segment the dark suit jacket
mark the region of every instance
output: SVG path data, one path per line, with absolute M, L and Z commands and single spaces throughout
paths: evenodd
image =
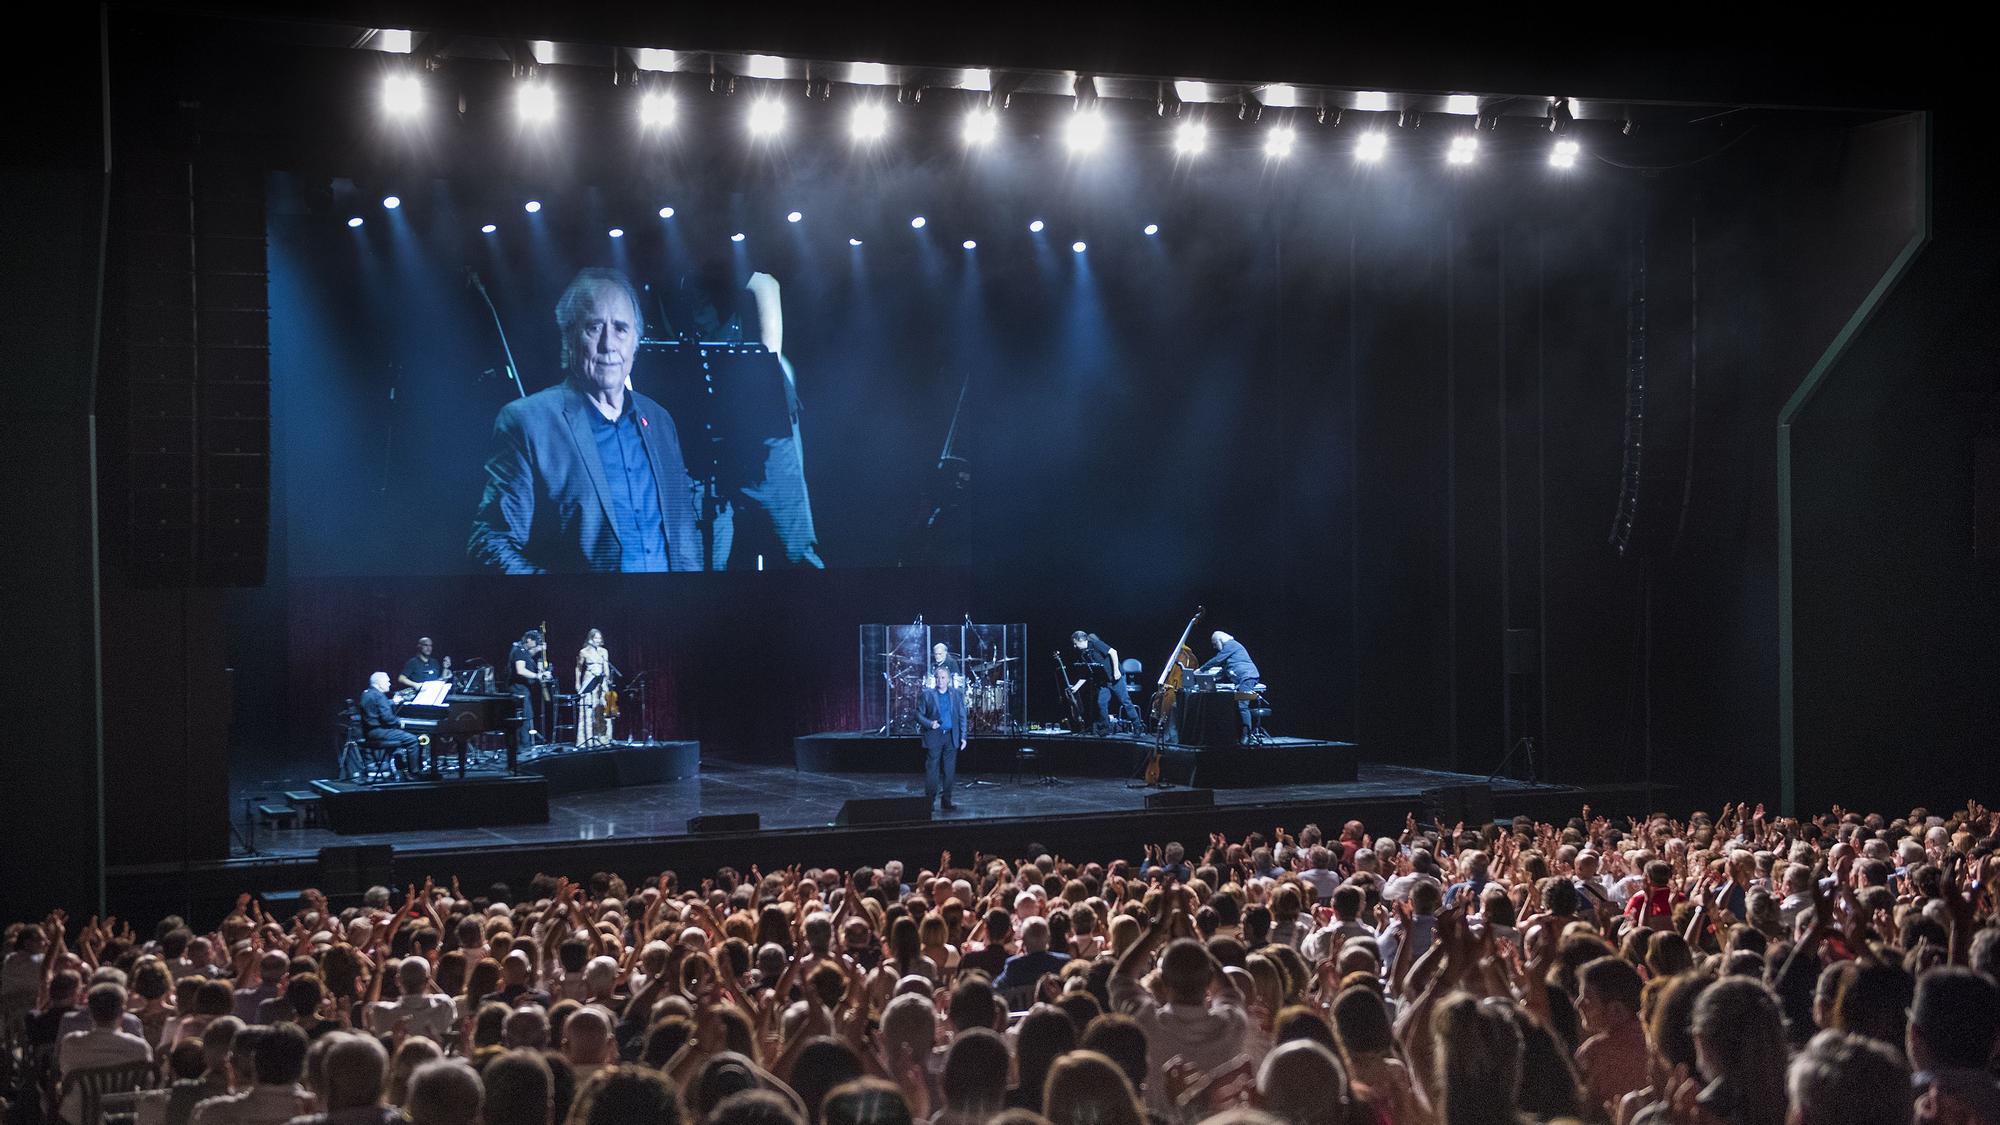
M 365 730 L 371 732 L 376 730 L 398 728 L 398 719 L 394 711 L 392 703 L 386 695 L 371 686 L 363 691 L 359 706 Z
M 1202 665 L 1202 669 L 1222 667 L 1228 679 L 1239 686 L 1247 688 L 1259 681 L 1261 674 L 1241 643 L 1231 639 L 1217 653 Z
M 484 570 L 514 574 L 620 570 L 621 548 L 591 421 L 596 408 L 568 380 L 502 407 L 494 426 L 494 450 L 486 465 L 487 481 L 468 545 L 469 556 Z M 672 417 L 657 401 L 628 390 L 636 406 L 663 516 L 669 570 L 702 570 L 696 482 L 688 475 Z
M 946 732 L 941 729 L 933 729 L 929 724 L 942 718 L 938 693 L 933 685 L 924 687 L 919 695 L 918 714 L 923 748 L 927 750 L 944 748 Z M 955 748 L 958 743 L 968 738 L 966 698 L 962 690 L 954 688 L 949 691 L 949 701 L 952 708 L 953 736 L 950 746 Z

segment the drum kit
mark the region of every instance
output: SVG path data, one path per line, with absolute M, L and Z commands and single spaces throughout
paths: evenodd
M 1014 685 L 1012 665 L 1020 657 L 998 657 L 987 659 L 953 659 L 952 687 L 965 695 L 969 723 L 973 734 L 1010 734 L 1013 723 L 1008 709 Z M 921 692 L 930 686 L 931 664 L 928 655 L 914 656 L 898 652 L 878 653 L 891 702 L 888 719 L 879 733 L 911 736 L 918 733 L 917 702 Z

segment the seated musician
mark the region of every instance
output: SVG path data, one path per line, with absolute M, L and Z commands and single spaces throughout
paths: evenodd
M 402 729 L 388 695 L 391 685 L 387 672 L 377 671 L 371 676 L 368 689 L 363 692 L 359 703 L 366 746 L 390 756 L 398 771 L 406 775 L 420 772 L 420 736 Z
M 1235 685 L 1236 701 L 1243 735 L 1246 741 L 1252 729 L 1250 710 L 1251 695 L 1262 687 L 1259 670 L 1241 643 L 1228 633 L 1219 630 L 1212 633 L 1211 641 L 1217 653 L 1198 668 L 1197 672 L 1220 668 L 1224 677 Z
M 432 637 L 419 637 L 417 644 L 417 654 L 408 660 L 398 676 L 398 682 L 402 687 L 413 690 L 420 688 L 424 683 L 447 678 L 451 670 L 451 659 L 447 656 L 440 662 L 433 654 L 434 647 Z

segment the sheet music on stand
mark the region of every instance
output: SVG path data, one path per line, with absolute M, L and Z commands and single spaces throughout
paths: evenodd
M 410 704 L 421 706 L 442 706 L 453 685 L 450 680 L 435 680 L 420 684 Z
M 784 370 L 777 356 L 761 344 L 670 339 L 640 341 L 639 351 L 645 359 L 642 391 L 658 399 L 672 414 L 688 472 L 704 483 L 703 526 L 708 549 L 703 553 L 714 565 L 713 522 L 718 511 L 738 490 L 763 480 L 767 441 L 792 437 L 792 406 Z

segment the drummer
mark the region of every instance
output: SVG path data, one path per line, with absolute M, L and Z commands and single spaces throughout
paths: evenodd
M 953 687 L 964 690 L 964 669 L 962 659 L 951 654 L 947 645 L 941 641 L 932 646 L 930 663 L 927 670 L 927 675 L 934 676 L 937 670 L 944 669 L 950 673 Z

